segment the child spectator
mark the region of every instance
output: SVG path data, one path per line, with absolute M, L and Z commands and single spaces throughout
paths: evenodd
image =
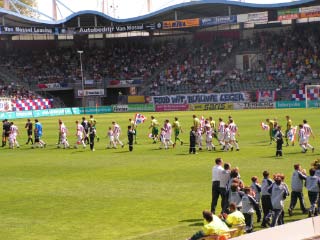
M 268 191 L 271 195 L 271 200 L 273 211 L 273 215 L 272 220 L 271 227 L 273 227 L 277 224 L 280 225 L 284 224 L 282 217 L 284 215 L 282 215 L 284 207 L 284 201 L 289 194 L 289 192 L 286 185 L 283 183 L 284 175 L 280 174 L 276 174 L 275 176 L 274 174 L 274 183 L 269 187 Z
M 292 216 L 293 214 L 293 209 L 294 209 L 298 199 L 299 199 L 300 205 L 300 210 L 301 208 L 303 214 L 306 214 L 307 212 L 305 205 L 303 193 L 303 180 L 306 180 L 306 176 L 307 177 L 305 173 L 301 168 L 300 164 L 295 164 L 294 167 L 294 171 L 292 175 L 291 182 L 291 187 L 292 189 L 291 194 L 291 198 L 290 205 L 288 210 L 289 216 Z
M 259 183 L 258 178 L 257 176 L 253 176 L 251 179 L 252 182 L 251 187 L 253 195 L 253 196 L 257 202 L 258 203 L 255 209 L 257 217 L 257 222 L 260 222 L 261 220 L 261 209 L 260 204 L 261 194 L 261 185 Z
M 306 187 L 308 191 L 308 195 L 311 207 L 310 208 L 308 214 L 309 217 L 314 216 L 318 216 L 318 212 L 317 205 L 318 197 L 320 190 L 320 178 L 316 176 L 315 175 L 315 169 L 311 168 L 309 171 L 310 177 L 309 175 L 306 179 Z
M 271 195 L 268 191 L 269 187 L 273 184 L 273 182 L 269 177 L 269 172 L 265 170 L 263 173 L 263 178 L 261 186 L 261 199 L 263 214 L 263 218 L 262 222 L 261 227 L 267 227 L 267 223 L 266 219 L 268 214 L 272 211 Z
M 244 190 L 244 195 L 242 198 L 242 212 L 245 218 L 246 230 L 247 234 L 248 233 L 252 232 L 253 228 L 253 215 L 258 205 L 258 203 L 255 199 L 251 194 L 251 190 L 250 187 L 245 187 Z
M 234 202 L 236 205 L 236 207 L 240 212 L 242 208 L 242 198 L 244 195 L 244 193 L 243 192 L 239 190 L 239 184 L 237 183 L 232 183 L 231 187 L 228 193 L 228 201 L 229 203 Z

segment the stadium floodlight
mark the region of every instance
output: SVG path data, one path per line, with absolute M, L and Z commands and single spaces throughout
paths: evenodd
M 81 79 L 82 97 L 82 106 L 85 114 L 85 99 L 84 84 L 83 66 L 82 61 L 82 54 L 85 52 L 81 50 L 78 50 L 77 53 L 79 54 L 80 62 Z

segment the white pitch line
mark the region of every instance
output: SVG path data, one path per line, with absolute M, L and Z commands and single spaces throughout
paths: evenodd
M 176 228 L 184 226 L 185 225 L 177 225 L 172 227 L 159 230 L 157 230 L 150 232 L 142 234 L 136 235 L 138 236 L 132 236 L 127 238 L 123 238 L 126 240 L 137 239 L 141 237 L 151 235 L 157 233 L 168 231 Z

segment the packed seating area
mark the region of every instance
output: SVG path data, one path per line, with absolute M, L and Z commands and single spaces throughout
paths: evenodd
M 98 82 L 119 80 L 142 79 L 145 85 L 143 93 L 149 95 L 161 95 L 185 93 L 200 93 L 250 91 L 274 89 L 297 89 L 305 84 L 318 83 L 320 69 L 319 54 L 319 31 L 314 29 L 318 26 L 310 25 L 306 26 L 296 26 L 293 30 L 284 28 L 276 31 L 258 30 L 252 34 L 251 38 L 242 39 L 238 38 L 215 38 L 203 40 L 179 38 L 175 40 L 155 41 L 151 39 L 135 39 L 130 42 L 126 41 L 111 41 L 109 46 L 104 48 L 98 47 L 87 47 L 83 49 L 82 59 L 85 78 Z M 0 65 L 13 73 L 27 85 L 33 86 L 45 83 L 58 83 L 63 86 L 81 81 L 80 63 L 79 54 L 75 47 L 70 48 L 24 49 L 11 49 L 7 51 L 0 48 Z M 234 59 L 236 55 L 248 53 L 257 55 L 245 69 L 237 69 Z
M 34 99 L 35 99 L 39 97 L 38 95 L 22 86 L 17 85 L 13 83 L 9 84 L 7 84 L 2 80 L 0 78 L 0 97 L 8 97 L 14 100 Z
M 86 79 L 97 81 L 101 81 L 105 79 L 114 80 L 126 80 L 134 78 L 146 79 L 152 75 L 156 69 L 161 66 L 177 52 L 177 45 L 164 43 L 159 45 L 156 44 L 152 45 L 145 43 L 139 45 L 139 41 L 135 41 L 129 46 L 113 43 L 112 46 L 103 49 L 99 48 L 85 48 L 82 55 L 83 71 Z M 79 54 L 75 48 L 53 48 L 55 49 L 26 50 L 28 49 L 19 50 L 1 51 L 0 60 L 0 65 L 15 73 L 22 81 L 31 85 L 35 85 L 43 83 L 59 83 L 65 86 L 70 83 L 73 83 L 81 80 L 80 62 L 80 58 Z

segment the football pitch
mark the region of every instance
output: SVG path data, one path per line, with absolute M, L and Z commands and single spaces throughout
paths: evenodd
M 222 157 L 225 162 L 230 162 L 232 167 L 239 167 L 241 176 L 246 185 L 250 185 L 251 176 L 258 176 L 261 182 L 263 170 L 268 170 L 271 174 L 280 172 L 286 174 L 285 182 L 290 186 L 293 164 L 299 163 L 308 171 L 312 162 L 320 156 L 319 137 L 320 132 L 319 109 L 287 109 L 273 110 L 256 110 L 143 113 L 148 119 L 137 128 L 137 140 L 133 152 L 129 152 L 126 144 L 124 148 L 112 149 L 105 149 L 108 142 L 107 130 L 113 120 L 118 122 L 122 129 L 121 141 L 127 144 L 126 129 L 129 124 L 128 118 L 134 118 L 134 113 L 118 113 L 94 115 L 97 122 L 97 131 L 100 141 L 96 143 L 95 152 L 85 149 L 58 149 L 56 145 L 58 137 L 58 118 L 39 118 L 44 130 L 43 140 L 47 142 L 46 148 L 31 149 L 30 145 L 25 145 L 27 135 L 24 127 L 26 119 L 13 120 L 20 132 L 18 138 L 21 148 L 11 150 L 6 147 L 1 149 L 0 172 L 0 240 L 101 240 L 116 239 L 133 240 L 137 239 L 148 240 L 176 240 L 188 238 L 202 227 L 202 210 L 210 209 L 211 197 L 211 171 L 215 158 Z M 212 116 L 216 122 L 220 116 L 226 121 L 230 114 L 238 126 L 240 135 L 238 139 L 241 151 L 223 152 L 218 145 L 216 151 L 209 152 L 204 149 L 195 155 L 189 155 L 189 134 L 193 114 L 206 117 Z M 315 152 L 302 153 L 297 141 L 295 146 L 283 147 L 283 157 L 275 158 L 275 143 L 269 145 L 268 132 L 261 129 L 260 123 L 267 118 L 276 118 L 285 131 L 285 115 L 290 115 L 294 125 L 301 124 L 303 119 L 307 119 L 313 130 L 316 137 L 310 141 L 315 148 Z M 159 149 L 159 144 L 152 144 L 152 140 L 148 138 L 151 114 L 162 124 L 165 119 L 173 120 L 178 117 L 184 131 L 181 135 L 184 144 L 168 150 Z M 76 120 L 82 121 L 80 116 L 61 116 L 69 131 L 68 140 L 72 147 L 76 141 Z M 297 205 L 293 217 L 288 217 L 287 211 L 290 197 L 285 202 L 285 222 L 293 221 L 308 217 L 300 212 Z M 306 191 L 305 193 L 306 206 L 309 207 Z M 260 225 L 255 222 L 255 230 L 259 230 Z

